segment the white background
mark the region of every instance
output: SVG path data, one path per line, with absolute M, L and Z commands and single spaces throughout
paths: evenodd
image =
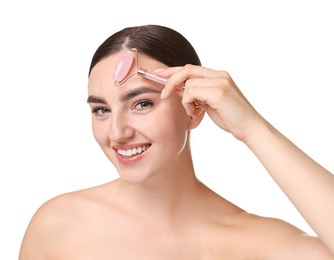
M 33 214 L 42 203 L 59 194 L 100 184 L 115 179 L 117 174 L 96 143 L 92 135 L 90 124 L 90 111 L 86 103 L 87 93 L 87 73 L 91 58 L 97 47 L 110 35 L 123 27 L 153 23 L 172 27 L 187 37 L 197 50 L 204 66 L 228 71 L 244 93 L 259 112 L 308 154 L 330 170 L 334 171 L 333 149 L 334 141 L 333 111 L 334 63 L 334 12 L 331 1 L 217 1 L 143 1 L 64 1 L 13 0 L 0 2 L 0 24 L 1 28 L 0 53 L 0 118 L 1 122 L 0 133 L 0 259 L 16 259 L 24 232 Z M 312 234 L 314 233 L 271 179 L 252 153 L 241 143 L 215 126 L 206 117 L 204 123 L 192 133 L 193 152 L 198 178 L 218 193 L 250 212 L 262 215 L 281 218 Z

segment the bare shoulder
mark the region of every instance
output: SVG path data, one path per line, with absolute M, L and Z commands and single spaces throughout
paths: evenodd
M 56 259 L 60 256 L 54 255 L 50 256 L 50 253 L 55 254 L 63 251 L 58 249 L 64 244 L 68 243 L 69 246 L 77 237 L 73 237 L 82 234 L 83 230 L 83 224 L 88 223 L 90 218 L 90 214 L 98 210 L 100 198 L 102 199 L 102 190 L 104 189 L 104 185 L 101 186 L 64 194 L 58 196 L 51 199 L 45 203 L 36 211 L 29 224 L 23 239 L 20 252 L 20 260 L 31 259 L 37 260 L 40 259 Z
M 253 238 L 253 246 L 257 248 L 261 259 L 320 259 L 327 260 L 334 259 L 334 257 L 322 242 L 316 237 L 311 236 L 294 226 L 282 220 L 274 218 L 268 218 L 246 213 L 242 213 L 239 220 L 249 236 Z

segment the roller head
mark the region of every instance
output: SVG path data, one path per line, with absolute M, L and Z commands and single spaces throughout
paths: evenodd
M 134 59 L 135 59 L 134 52 L 130 50 L 126 50 L 121 53 L 115 65 L 113 73 L 113 79 L 116 80 L 114 81 L 119 83 L 126 79 L 126 78 L 131 70 Z

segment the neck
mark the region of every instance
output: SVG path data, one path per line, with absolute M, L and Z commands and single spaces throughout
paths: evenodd
M 122 199 L 122 204 L 141 215 L 149 218 L 153 217 L 162 221 L 170 221 L 175 218 L 184 215 L 183 212 L 190 212 L 190 208 L 196 201 L 197 195 L 202 191 L 203 186 L 196 178 L 191 157 L 190 151 L 188 151 L 177 160 L 180 162 L 176 162 L 173 166 L 169 165 L 168 169 L 163 169 L 160 173 L 143 183 L 137 184 L 126 183 L 120 179 L 118 182 L 118 190 Z

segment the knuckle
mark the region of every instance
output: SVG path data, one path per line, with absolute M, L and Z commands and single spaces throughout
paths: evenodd
M 223 96 L 227 94 L 231 89 L 232 86 L 231 81 L 231 80 L 227 78 L 220 78 L 218 82 L 217 80 L 216 86 L 218 87 L 214 88 L 216 91 L 216 95 L 219 96 Z
M 221 71 L 222 75 L 227 78 L 231 78 L 229 73 L 226 71 Z
M 184 70 L 188 73 L 193 69 L 194 65 L 190 64 L 186 64 L 184 67 Z

